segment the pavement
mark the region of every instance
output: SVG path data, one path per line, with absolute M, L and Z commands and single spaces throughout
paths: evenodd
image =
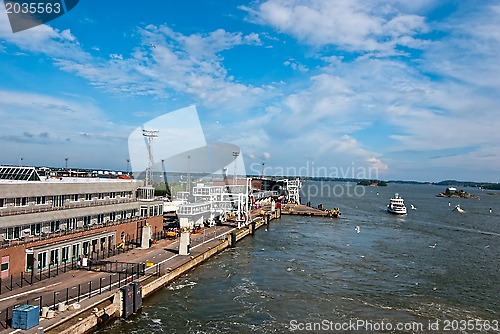
M 0 333 L 35 333 L 38 327 L 49 327 L 67 317 L 72 313 L 76 313 L 81 311 L 66 311 L 59 314 L 56 312 L 55 318 L 49 319 L 41 318 L 39 325 L 27 331 L 9 328 L 4 328 L 6 318 L 12 317 L 12 309 L 18 306 L 26 304 L 45 306 L 57 309 L 57 304 L 64 301 L 69 305 L 75 303 L 80 304 L 82 309 L 93 305 L 112 295 L 117 289 L 131 281 L 130 275 L 82 270 L 69 270 L 56 276 L 39 281 L 35 281 L 32 286 L 27 284 L 7 292 L 4 290 L 0 298 Z M 182 256 L 178 254 L 179 239 L 167 239 L 161 240 L 148 249 L 136 248 L 108 258 L 104 261 L 113 261 L 135 263 L 153 262 L 153 266 L 146 268 L 146 275 L 162 274 L 169 270 L 175 269 L 195 257 L 220 243 L 220 239 L 225 238 L 227 233 L 235 229 L 233 225 L 227 224 L 203 229 L 200 233 L 191 235 L 190 256 Z

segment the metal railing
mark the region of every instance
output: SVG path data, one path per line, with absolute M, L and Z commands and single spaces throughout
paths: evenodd
M 48 207 L 35 207 L 29 206 L 26 208 L 22 209 L 22 207 L 19 209 L 13 210 L 7 207 L 0 208 L 0 216 L 8 216 L 21 214 L 25 214 L 47 212 L 71 209 L 92 207 L 112 205 L 136 202 L 141 202 L 137 199 L 133 198 L 124 198 L 126 199 L 102 200 L 95 200 L 80 202 L 73 202 L 67 203 L 61 206 L 53 207 L 52 206 Z

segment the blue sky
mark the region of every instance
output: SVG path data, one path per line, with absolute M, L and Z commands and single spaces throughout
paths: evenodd
M 3 5 L 0 12 L 0 164 L 18 164 L 21 156 L 25 165 L 64 166 L 65 156 L 74 167 L 125 169 L 128 156 L 127 138 L 135 128 L 162 114 L 191 105 L 197 107 L 207 142 L 225 142 L 241 146 L 248 172 L 259 172 L 261 161 L 266 161 L 266 174 L 297 170 L 307 174 L 326 173 L 331 176 L 349 175 L 425 181 L 452 179 L 499 182 L 500 158 L 500 61 L 500 1 L 491 1 L 321 0 L 201 1 L 121 1 L 82 1 L 69 13 L 47 24 L 12 34 Z

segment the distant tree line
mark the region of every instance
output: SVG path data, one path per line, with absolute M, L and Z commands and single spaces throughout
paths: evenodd
M 500 190 L 500 183 L 475 182 L 467 181 L 447 180 L 442 181 L 433 183 L 435 185 L 444 186 L 448 186 L 469 187 L 480 187 L 484 189 L 496 190 Z

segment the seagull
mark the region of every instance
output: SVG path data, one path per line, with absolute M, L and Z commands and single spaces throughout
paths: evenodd
M 428 246 L 431 248 L 435 248 L 437 244 L 436 243 L 433 245 Z
M 150 42 L 151 43 L 149 43 L 151 47 L 156 48 L 156 44 L 155 46 L 154 44 Z
M 355 231 L 358 233 L 360 233 L 360 228 L 358 224 L 355 228 Z
M 413 210 L 417 210 L 417 209 L 412 203 L 411 205 L 411 209 Z

